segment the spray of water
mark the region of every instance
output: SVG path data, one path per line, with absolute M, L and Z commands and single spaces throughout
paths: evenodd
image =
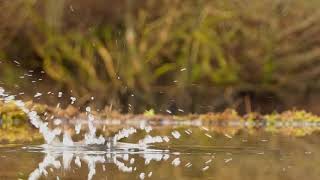
M 63 132 L 58 126 L 53 129 L 48 128 L 48 123 L 39 116 L 36 111 L 30 110 L 23 101 L 16 98 L 16 96 L 7 94 L 4 89 L 0 87 L 0 99 L 6 103 L 13 103 L 27 115 L 31 124 L 39 130 L 45 140 L 45 144 L 41 146 L 41 151 L 46 154 L 45 158 L 29 176 L 29 180 L 37 180 L 44 176 L 47 177 L 48 173 L 47 169 L 53 167 L 56 169 L 63 167 L 64 170 L 69 170 L 73 161 L 76 166 L 80 167 L 86 163 L 88 167 L 88 180 L 92 179 L 96 173 L 96 167 L 100 163 L 105 171 L 105 164 L 114 164 L 121 172 L 130 173 L 137 171 L 137 166 L 135 166 L 135 157 L 129 157 L 138 155 L 144 159 L 144 164 L 147 165 L 152 161 L 167 161 L 173 155 L 171 163 L 174 168 L 181 165 L 180 153 L 173 153 L 168 150 L 158 150 L 150 148 L 152 144 L 159 143 L 167 143 L 172 139 L 178 139 L 182 136 L 179 131 L 175 130 L 171 132 L 171 136 L 153 136 L 149 134 L 154 130 L 146 121 L 141 120 L 135 128 L 131 126 L 124 128 L 119 131 L 112 137 L 97 136 L 97 129 L 94 123 L 97 121 L 91 111 L 90 107 L 86 108 L 87 123 L 88 129 L 84 136 L 83 140 L 75 142 L 72 138 L 68 131 Z M 146 133 L 145 137 L 139 140 L 137 144 L 122 143 L 120 141 L 138 132 L 139 129 Z M 74 127 L 75 133 L 80 134 L 83 122 L 78 119 Z M 140 172 L 138 177 L 141 179 L 150 178 L 153 172 Z M 61 125 L 63 120 L 52 117 L 55 126 Z M 100 151 L 93 151 L 89 148 L 99 147 Z M 193 132 L 189 129 L 184 132 L 189 135 Z M 36 93 L 35 97 L 41 97 L 42 93 Z M 117 124 L 122 123 L 114 119 L 112 122 Z M 188 168 L 193 165 L 188 163 L 184 166 Z M 203 171 L 207 170 L 210 166 L 204 166 Z M 72 96 L 72 105 L 76 100 Z M 162 121 L 163 125 L 164 124 L 173 122 Z M 62 93 L 59 92 L 58 97 L 62 97 Z M 190 122 L 180 122 L 184 124 L 190 124 Z M 62 141 L 58 138 L 62 135 Z M 59 159 L 62 159 L 61 163 Z
M 0 98 L 3 98 L 4 102 L 7 103 L 12 102 L 26 114 L 30 120 L 31 124 L 35 127 L 39 129 L 39 131 L 43 136 L 47 144 L 52 144 L 55 139 L 56 141 L 56 137 L 61 134 L 61 129 L 57 128 L 50 130 L 47 122 L 43 122 L 40 117 L 37 113 L 36 111 L 32 111 L 27 108 L 25 104 L 22 100 L 17 100 L 14 95 L 10 95 L 6 93 L 4 89 L 1 86 L 0 89 Z

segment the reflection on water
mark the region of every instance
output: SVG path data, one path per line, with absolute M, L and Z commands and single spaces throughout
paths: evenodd
M 45 179 L 176 179 L 251 179 L 258 180 L 281 179 L 318 179 L 320 172 L 319 164 L 320 158 L 318 151 L 320 147 L 318 130 L 320 126 L 318 121 L 298 121 L 294 120 L 289 122 L 251 121 L 222 121 L 217 124 L 197 119 L 189 120 L 159 120 L 149 121 L 141 119 L 128 119 L 124 121 L 113 119 L 100 120 L 93 115 L 90 106 L 86 108 L 85 117 L 64 121 L 53 116 L 49 122 L 46 117 L 39 116 L 36 111 L 29 109 L 23 101 L 17 100 L 16 96 L 7 94 L 0 86 L 0 99 L 5 103 L 13 103 L 27 116 L 31 123 L 43 137 L 45 145 L 40 145 L 35 142 L 19 145 L 10 144 L 0 145 L 0 179 L 28 179 L 32 180 Z M 306 135 L 302 137 L 292 136 L 286 136 L 287 132 Z M 30 136 L 35 133 L 29 129 L 23 132 L 24 136 Z
M 198 127 L 169 127 L 153 128 L 153 133 L 170 138 L 169 142 L 156 143 L 150 146 L 143 146 L 138 143 L 126 143 L 130 142 L 136 142 L 146 136 L 139 131 L 134 135 L 125 139 L 126 142 L 118 143 L 109 147 L 105 145 L 83 145 L 77 142 L 73 146 L 55 145 L 10 145 L 0 147 L 0 179 L 116 179 L 264 179 L 318 179 L 320 172 L 318 165 L 320 161 L 318 150 L 320 148 L 319 135 L 315 134 L 303 137 L 291 137 L 268 133 L 262 130 L 253 135 L 242 131 L 231 137 Z M 174 138 L 179 132 L 180 138 Z
M 61 168 L 61 162 L 57 159 L 62 158 L 62 166 L 64 170 L 70 170 L 72 160 L 77 167 L 77 168 L 81 168 L 83 162 L 87 163 L 88 169 L 88 179 L 92 179 L 92 177 L 96 174 L 96 170 L 97 164 L 102 164 L 104 173 L 106 171 L 105 164 L 113 164 L 122 172 L 132 173 L 133 171 L 137 171 L 137 167 L 135 167 L 135 158 L 130 156 L 138 155 L 145 160 L 145 163 L 148 164 L 153 160 L 157 161 L 161 161 L 163 159 L 168 159 L 170 156 L 167 151 L 160 150 L 146 149 L 140 149 L 135 147 L 135 145 L 123 143 L 121 143 L 111 149 L 101 146 L 90 147 L 80 146 L 67 147 L 63 146 L 50 146 L 46 145 L 41 147 L 27 148 L 30 152 L 30 150 L 34 152 L 37 150 L 44 152 L 45 156 L 43 160 L 35 170 L 29 175 L 29 179 L 39 179 L 42 175 L 46 176 L 48 173 L 46 169 L 53 166 L 56 170 Z M 148 175 L 150 177 L 152 173 L 151 171 Z M 141 173 L 141 178 L 143 177 L 143 173 Z

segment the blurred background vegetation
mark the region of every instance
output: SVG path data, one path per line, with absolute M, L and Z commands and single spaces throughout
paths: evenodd
M 282 111 L 293 107 L 306 109 L 319 114 L 320 86 L 320 0 L 247 0 L 241 1 L 195 0 L 149 0 L 145 1 L 125 0 L 114 1 L 110 0 L 1 0 L 0 5 L 0 85 L 16 93 L 24 92 L 23 97 L 31 99 L 36 92 L 64 92 L 66 96 L 76 96 L 78 107 L 83 107 L 91 103 L 98 108 L 110 106 L 123 112 L 142 112 L 147 109 L 153 109 L 157 112 L 170 113 L 202 113 L 212 111 L 221 111 L 227 108 L 233 108 L 241 112 L 256 111 L 261 112 Z M 57 103 L 48 97 L 42 97 L 46 104 Z M 95 100 L 91 101 L 93 95 Z

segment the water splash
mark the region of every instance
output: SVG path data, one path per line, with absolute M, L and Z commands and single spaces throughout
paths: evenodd
M 40 151 L 45 154 L 44 159 L 30 175 L 28 180 L 37 180 L 44 176 L 47 177 L 48 173 L 47 168 L 52 167 L 59 170 L 62 166 L 65 171 L 72 168 L 73 161 L 76 166 L 81 167 L 86 164 L 88 167 L 87 179 L 90 180 L 97 174 L 97 165 L 101 165 L 105 171 L 105 164 L 112 164 L 116 166 L 119 171 L 126 173 L 138 172 L 137 158 L 142 158 L 145 166 L 149 165 L 153 161 L 166 161 L 172 158 L 169 163 L 174 167 L 180 166 L 183 162 L 180 156 L 186 147 L 181 147 L 181 152 L 176 150 L 172 152 L 165 146 L 158 148 L 152 145 L 160 143 L 161 144 L 180 139 L 183 131 L 173 130 L 167 135 L 152 135 L 154 130 L 152 126 L 146 120 L 133 121 L 128 121 L 126 125 L 114 135 L 110 137 L 104 137 L 102 134 L 98 135 L 95 123 L 99 121 L 93 114 L 90 107 L 86 107 L 86 117 L 84 120 L 76 119 L 74 126 L 74 132 L 79 136 L 83 129 L 85 123 L 87 127 L 87 131 L 83 136 L 82 140 L 74 141 L 70 131 L 62 131 L 60 127 L 56 127 L 52 129 L 48 128 L 48 123 L 41 119 L 37 112 L 28 109 L 23 101 L 19 100 L 13 95 L 7 94 L 4 89 L 0 87 L 0 97 L 6 103 L 12 102 L 25 113 L 29 118 L 32 125 L 37 128 L 44 138 L 46 144 L 31 150 L 36 151 Z M 202 122 L 198 121 L 182 121 L 177 122 L 169 120 L 163 120 L 161 125 L 184 125 L 201 127 L 205 136 L 212 138 L 208 131 L 208 129 L 202 126 Z M 138 132 L 142 132 L 145 134 L 143 138 L 138 140 L 135 144 L 120 142 Z M 153 172 L 139 172 L 138 178 L 143 179 L 150 178 Z M 57 118 L 51 117 L 55 126 L 60 126 L 64 125 L 63 120 Z M 123 125 L 121 121 L 115 119 L 106 123 L 107 126 L 113 123 L 117 125 Z M 202 171 L 208 170 L 210 161 L 205 162 Z M 189 136 L 193 133 L 191 129 L 187 129 L 183 135 Z M 183 166 L 189 169 L 193 164 L 188 163 Z M 71 97 L 71 105 L 75 102 L 76 98 Z M 62 93 L 58 93 L 58 97 L 62 97 Z M 37 97 L 43 95 L 36 93 Z M 233 159 L 225 161 L 227 163 Z M 62 135 L 62 141 L 59 140 Z
M 85 144 L 89 145 L 92 144 L 103 144 L 105 143 L 105 139 L 101 134 L 98 138 L 96 135 L 96 127 L 94 125 L 94 117 L 91 113 L 91 109 L 92 108 L 88 107 L 86 108 L 86 112 L 88 116 L 88 122 L 89 132 L 85 134 Z M 76 125 L 75 128 L 76 131 L 79 131 L 78 128 L 79 125 Z
M 91 180 L 96 173 L 96 164 L 108 162 L 116 165 L 121 172 L 131 172 L 136 171 L 137 167 L 128 166 L 135 164 L 135 159 L 131 158 L 128 165 L 118 159 L 129 161 L 129 155 L 138 151 L 142 152 L 141 157 L 145 160 L 145 164 L 149 164 L 152 160 L 159 161 L 170 158 L 168 154 L 163 154 L 168 152 L 166 151 L 149 149 L 147 145 L 156 143 L 169 142 L 169 137 L 153 136 L 148 134 L 154 129 L 144 121 L 140 121 L 140 129 L 145 131 L 148 135 L 141 139 L 138 144 L 127 144 L 119 143 L 119 141 L 136 133 L 137 129 L 132 127 L 124 128 L 119 131 L 113 137 L 106 141 L 106 138 L 101 135 L 97 137 L 97 130 L 94 124 L 95 118 L 91 112 L 91 108 L 87 106 L 86 110 L 88 131 L 89 132 L 85 133 L 83 141 L 75 142 L 72 139 L 71 135 L 66 131 L 64 132 L 58 127 L 51 130 L 48 126 L 48 123 L 43 121 L 36 111 L 30 110 L 28 109 L 23 101 L 18 99 L 13 95 L 7 94 L 4 89 L 0 87 L 0 98 L 2 98 L 5 103 L 13 103 L 27 115 L 32 125 L 37 128 L 44 138 L 46 143 L 41 146 L 42 150 L 46 155 L 42 162 L 39 165 L 29 176 L 29 180 L 36 180 L 43 176 L 48 176 L 47 168 L 52 166 L 57 169 L 61 167 L 61 163 L 58 159 L 62 156 L 62 163 L 65 170 L 69 169 L 71 163 L 75 157 L 74 163 L 81 168 L 83 161 L 87 164 L 89 169 L 88 176 L 88 180 Z M 102 151 L 98 153 L 85 150 L 93 145 L 96 147 L 102 148 Z M 74 127 L 76 134 L 80 133 L 82 124 L 79 120 Z M 62 119 L 53 119 L 54 125 L 59 126 L 62 124 Z M 123 154 L 119 154 L 119 149 L 113 153 L 111 152 L 112 148 L 119 148 L 119 146 L 123 146 L 121 150 Z M 146 176 L 145 172 L 141 172 L 140 179 L 144 179 Z M 71 97 L 71 105 L 77 100 L 73 97 Z M 42 93 L 37 93 L 33 96 L 38 97 L 42 96 Z M 62 143 L 60 142 L 59 137 L 63 133 Z M 62 97 L 62 93 L 58 93 L 58 97 Z M 152 176 L 152 172 L 148 173 L 148 177 Z M 178 140 L 180 134 L 175 136 Z
M 6 93 L 4 89 L 1 86 L 0 88 L 0 97 L 2 97 L 5 103 L 13 102 L 11 103 L 13 103 L 25 113 L 28 117 L 29 118 L 32 125 L 39 129 L 39 131 L 43 136 L 47 144 L 51 144 L 56 138 L 57 136 L 61 134 L 61 130 L 60 128 L 56 128 L 52 130 L 49 129 L 48 124 L 47 122 L 43 122 L 40 117 L 37 113 L 36 111 L 29 110 L 26 106 L 24 102 L 21 100 L 17 100 L 14 95 L 10 95 Z

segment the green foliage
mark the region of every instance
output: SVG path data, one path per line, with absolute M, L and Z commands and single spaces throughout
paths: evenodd
M 26 114 L 19 110 L 13 103 L 11 104 L 4 105 L 0 104 L 0 117 L 2 121 L 1 123 L 1 127 L 4 128 L 9 128 L 14 126 L 18 126 L 24 124 L 27 120 Z
M 154 109 L 149 109 L 151 110 L 146 110 L 144 113 L 145 116 L 154 116 L 155 114 L 155 113 Z
M 26 7 L 23 12 L 18 13 L 2 10 L 6 14 L 10 14 L 12 18 L 5 21 L 3 27 L 19 30 L 20 34 L 12 34 L 0 51 L 0 55 L 9 59 L 18 55 L 23 60 L 26 67 L 40 67 L 58 84 L 80 96 L 88 96 L 93 95 L 107 103 L 127 106 L 127 102 L 141 105 L 140 112 L 151 104 L 160 104 L 171 99 L 176 99 L 178 104 L 186 104 L 185 99 L 191 98 L 189 93 L 194 92 L 201 98 L 208 96 L 215 92 L 214 99 L 203 103 L 216 104 L 222 98 L 231 106 L 238 101 L 232 94 L 227 97 L 220 97 L 231 89 L 233 94 L 245 91 L 257 93 L 268 92 L 280 97 L 288 93 L 287 89 L 295 89 L 295 93 L 303 94 L 307 93 L 306 86 L 315 89 L 320 88 L 318 78 L 320 71 L 317 67 L 319 55 L 319 39 L 316 35 L 320 32 L 319 19 L 319 1 L 289 1 L 267 0 L 244 2 L 203 0 L 199 1 L 183 1 L 151 0 L 147 2 L 134 4 L 129 0 L 124 3 L 115 5 L 126 12 L 122 14 L 113 13 L 113 19 L 101 20 L 104 14 L 100 14 L 87 17 L 79 15 L 73 19 L 66 4 L 59 0 L 59 6 L 50 6 L 51 0 L 48 4 L 31 1 L 18 2 L 14 5 L 5 3 L 6 7 Z M 82 1 L 76 1 L 76 11 L 99 8 L 99 1 L 89 3 Z M 159 98 L 155 94 L 164 89 L 167 94 L 165 98 Z M 12 82 L 12 75 L 4 75 L 8 82 Z M 137 102 L 132 102 L 131 93 L 136 94 Z M 193 91 L 194 84 L 200 85 Z M 15 24 L 11 23 L 13 19 L 17 19 Z M 58 9 L 53 9 L 61 7 L 68 10 Z M 109 9 L 102 12 L 113 12 Z M 123 103 L 120 99 L 127 99 Z

